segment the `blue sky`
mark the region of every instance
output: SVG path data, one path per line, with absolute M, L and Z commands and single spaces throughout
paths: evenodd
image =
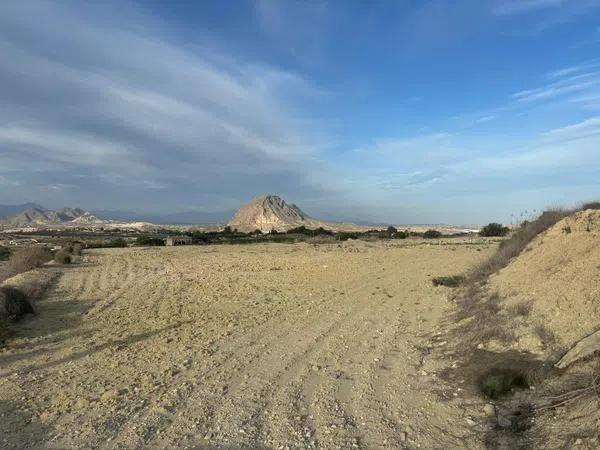
M 317 217 L 341 220 L 368 220 L 395 223 L 468 223 L 511 220 L 511 215 L 552 205 L 571 204 L 600 197 L 600 0 L 340 1 L 300 1 L 170 2 L 158 1 L 47 2 L 7 0 L 0 5 L 0 204 L 36 201 L 49 207 L 78 206 L 90 209 L 125 209 L 146 212 L 208 211 L 233 210 L 257 194 L 278 193 Z

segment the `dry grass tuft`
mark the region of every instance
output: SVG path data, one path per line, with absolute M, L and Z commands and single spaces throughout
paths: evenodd
M 531 302 L 522 302 L 515 305 L 510 306 L 506 308 L 507 313 L 511 316 L 516 317 L 520 316 L 522 317 L 526 317 L 530 315 L 532 308 Z
M 432 285 L 436 286 L 457 287 L 461 285 L 466 281 L 466 277 L 463 275 L 454 275 L 452 276 L 446 276 L 434 277 L 432 280 Z

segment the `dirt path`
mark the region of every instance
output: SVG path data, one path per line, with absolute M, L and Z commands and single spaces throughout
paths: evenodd
M 450 363 L 427 357 L 432 347 L 445 345 L 441 321 L 453 307 L 446 298 L 445 288 L 433 288 L 430 277 L 460 272 L 493 250 L 485 244 L 419 245 L 390 243 L 341 245 L 264 245 L 95 250 L 88 252 L 84 263 L 67 268 L 46 298 L 38 304 L 39 315 L 21 325 L 18 337 L 0 352 L 0 445 L 4 448 L 262 448 L 481 448 L 483 437 L 468 419 L 461 392 L 441 381 L 434 373 Z

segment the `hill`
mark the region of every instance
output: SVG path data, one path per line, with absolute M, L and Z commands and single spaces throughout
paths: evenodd
M 101 223 L 103 222 L 92 214 L 80 208 L 64 208 L 57 210 L 48 210 L 44 208 L 36 206 L 32 207 L 0 221 L 0 225 L 6 228 L 41 227 L 55 225 L 66 225 L 70 224 L 77 225 L 85 225 Z
M 272 230 L 281 231 L 286 231 L 295 227 L 304 226 L 308 228 L 316 228 L 320 227 L 332 229 L 336 228 L 336 224 L 322 222 L 309 216 L 294 204 L 289 204 L 279 196 L 275 195 L 263 195 L 254 198 L 247 204 L 240 208 L 228 224 L 232 228 L 247 232 L 257 230 L 268 232 Z
M 25 204 L 7 205 L 0 205 L 0 219 L 1 219 L 18 214 L 29 209 L 35 208 L 44 209 L 43 207 L 36 203 L 23 203 Z

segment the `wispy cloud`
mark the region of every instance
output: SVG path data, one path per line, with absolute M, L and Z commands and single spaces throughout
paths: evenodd
M 67 3 L 3 2 L 0 7 L 0 126 L 0 177 L 12 170 L 31 186 L 29 194 L 42 201 L 44 186 L 78 185 L 81 196 L 101 206 L 116 200 L 130 203 L 148 198 L 142 190 L 149 188 L 170 188 L 152 200 L 172 206 L 170 197 L 193 194 L 195 202 L 202 202 L 206 193 L 239 202 L 240 193 L 250 196 L 257 191 L 318 193 L 323 188 L 304 174 L 318 162 L 310 132 L 303 126 L 301 104 L 303 98 L 317 99 L 323 93 L 297 74 L 237 59 L 197 43 L 186 45 L 177 44 L 162 30 L 163 26 L 130 3 L 118 2 L 120 16 L 116 19 L 109 3 L 73 5 Z M 74 202 L 78 198 L 62 197 L 61 202 Z
M 493 10 L 494 14 L 501 15 L 508 15 L 530 13 L 542 9 L 559 7 L 569 2 L 569 0 L 515 0 L 511 1 L 505 1 L 498 5 Z
M 582 92 L 590 88 L 594 88 L 600 85 L 600 71 L 594 71 L 579 74 L 550 83 L 540 87 L 520 91 L 512 95 L 512 98 L 520 102 L 531 102 L 551 99 L 564 96 L 569 94 Z
M 600 135 L 600 116 L 595 116 L 578 123 L 559 128 L 554 129 L 547 132 L 542 136 L 544 141 L 554 143 L 587 138 Z

